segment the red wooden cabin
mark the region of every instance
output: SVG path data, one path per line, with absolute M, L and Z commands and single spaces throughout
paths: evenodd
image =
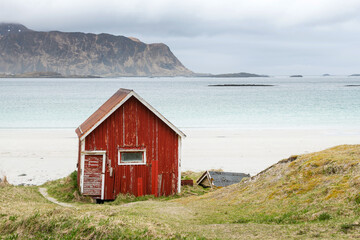
M 76 130 L 79 140 L 78 169 L 78 185 L 82 194 L 101 200 L 114 200 L 119 193 L 128 193 L 138 196 L 151 194 L 156 196 L 165 195 L 170 195 L 180 192 L 181 182 L 181 138 L 186 136 L 137 94 L 133 90 L 120 89 L 109 99 L 83 123 Z

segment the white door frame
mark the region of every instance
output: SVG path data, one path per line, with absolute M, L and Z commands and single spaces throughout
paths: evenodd
M 84 177 L 84 168 L 85 156 L 88 155 L 101 155 L 103 156 L 102 163 L 102 171 L 101 176 L 102 174 L 101 192 L 101 200 L 105 199 L 104 198 L 104 194 L 105 178 L 105 171 L 106 155 L 106 151 L 82 151 L 81 154 L 81 168 L 82 172 L 81 177 L 81 193 L 83 193 Z

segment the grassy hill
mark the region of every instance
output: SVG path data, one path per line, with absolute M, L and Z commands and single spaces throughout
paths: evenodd
M 360 209 L 360 145 L 342 145 L 319 152 L 298 156 L 293 156 L 288 159 L 283 160 L 272 166 L 255 176 L 242 182 L 192 200 L 184 198 L 184 202 L 196 200 L 197 204 L 202 206 L 209 204 L 223 209 L 230 208 L 233 215 L 239 215 L 238 221 L 242 221 L 286 223 L 295 223 L 313 221 L 323 217 L 327 218 L 356 217 Z M 219 217 L 224 221 L 230 217 Z
M 357 239 L 360 235 L 360 145 L 342 145 L 316 153 L 294 156 L 279 162 L 255 176 L 240 183 L 205 194 L 198 189 L 187 189 L 187 194 L 177 197 L 155 199 L 150 197 L 139 199 L 123 196 L 115 202 L 98 205 L 87 202 L 73 194 L 71 177 L 47 184 L 50 194 L 64 200 L 72 202 L 77 208 L 64 208 L 49 202 L 39 194 L 36 187 L 17 187 L 3 184 L 0 188 L 0 236 L 10 239 L 23 238 L 86 239 L 224 239 L 307 239 L 311 238 L 334 239 Z M 59 194 L 58 189 L 62 189 L 63 194 Z

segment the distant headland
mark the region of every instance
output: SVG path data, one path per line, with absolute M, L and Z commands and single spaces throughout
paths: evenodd
M 23 25 L 19 24 L 5 23 L 0 23 L 0 73 L 8 75 L 21 76 L 21 74 L 50 72 L 59 74 L 63 76 L 99 76 L 106 77 L 129 76 L 193 76 L 194 73 L 188 69 L 177 59 L 168 46 L 162 43 L 146 44 L 137 39 L 123 36 L 117 36 L 109 34 L 97 34 L 77 32 L 64 32 L 56 31 L 42 32 L 29 29 Z M 28 77 L 36 77 L 31 75 Z

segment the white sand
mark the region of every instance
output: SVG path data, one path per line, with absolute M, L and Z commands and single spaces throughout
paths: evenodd
M 16 185 L 21 183 L 38 185 L 48 181 L 66 176 L 76 168 L 78 142 L 77 137 L 73 129 L 53 129 L 49 130 L 37 129 L 0 129 L 0 177 L 5 174 L 9 182 Z M 22 174 L 26 174 L 26 176 L 18 176 Z
M 360 129 L 264 129 L 260 130 L 252 129 L 182 129 L 188 137 L 183 140 L 182 163 L 183 170 L 201 170 L 221 168 L 226 171 L 238 171 L 248 173 L 253 175 L 278 161 L 291 155 L 311 152 L 342 144 L 360 144 Z M 5 174 L 11 184 L 33 184 L 38 185 L 50 180 L 66 176 L 76 169 L 78 141 L 74 129 L 0 129 L 0 178 Z M 24 176 L 18 175 L 27 174 Z
M 183 160 L 182 165 L 183 169 L 199 170 L 210 169 L 217 169 L 221 168 L 225 171 L 235 171 L 247 173 L 253 175 L 261 171 L 280 160 L 290 156 L 318 151 L 341 144 L 360 144 L 360 128 L 358 129 L 293 129 L 263 129 L 259 130 L 253 129 L 238 129 L 234 130 L 230 129 L 208 130 L 194 129 L 184 130 L 188 137 L 183 142 Z

